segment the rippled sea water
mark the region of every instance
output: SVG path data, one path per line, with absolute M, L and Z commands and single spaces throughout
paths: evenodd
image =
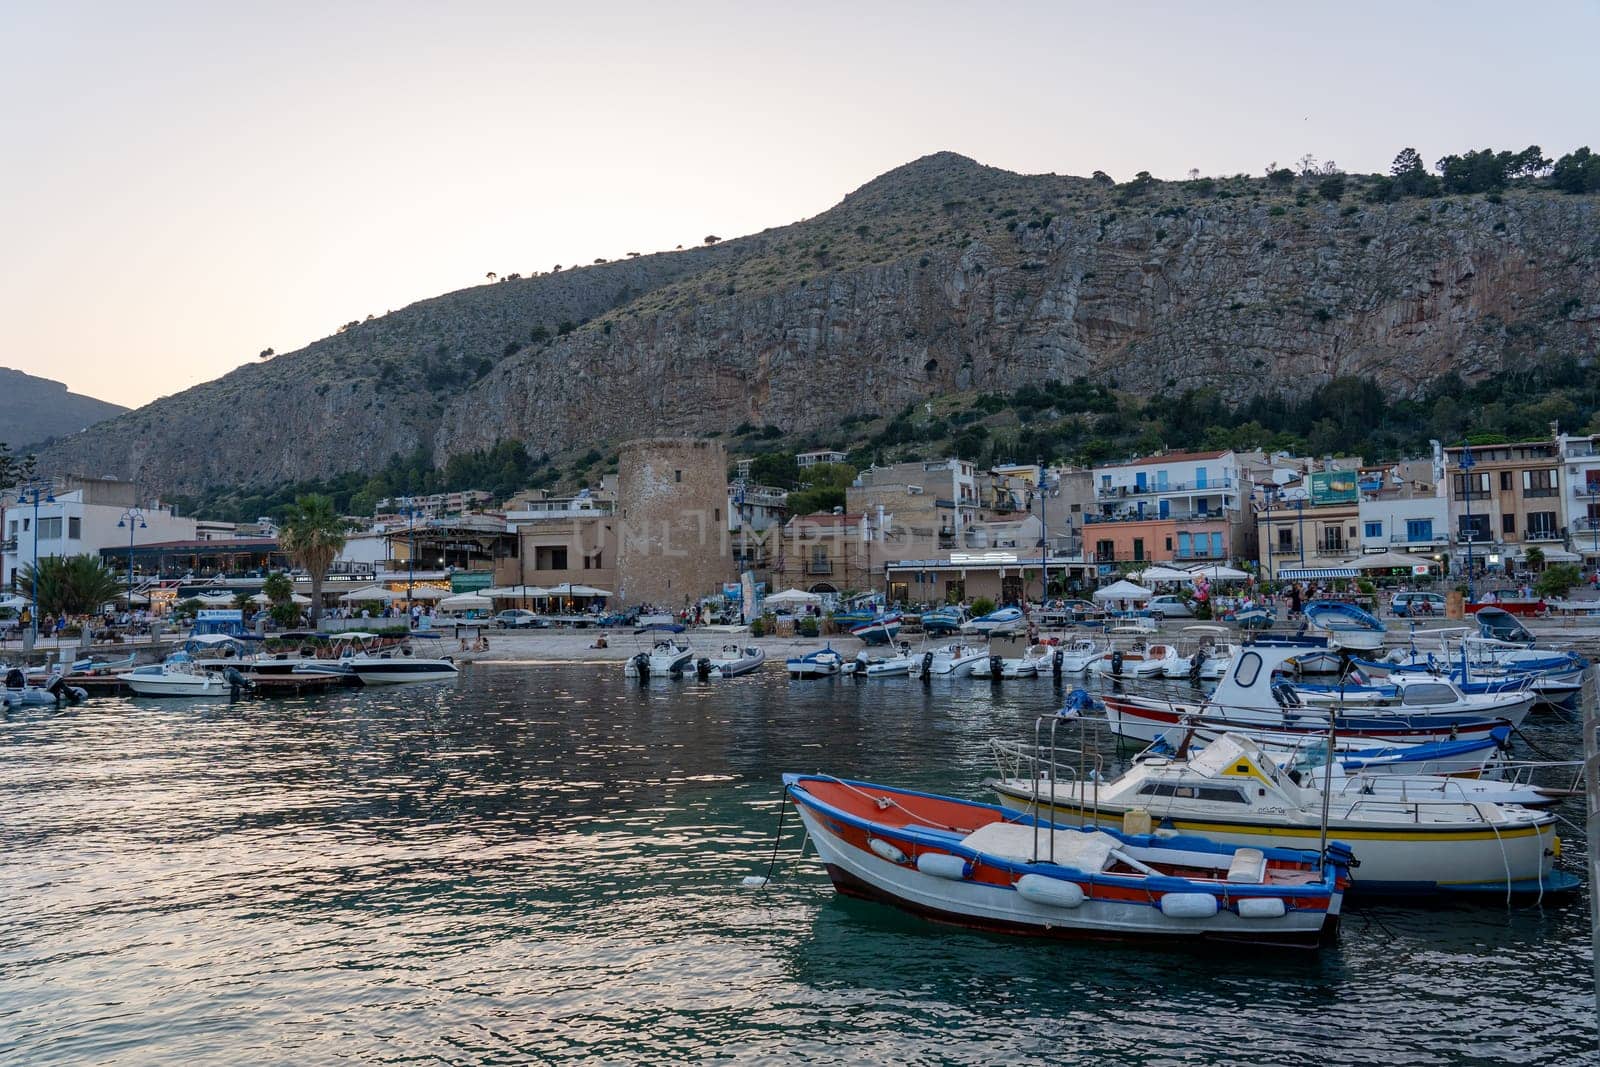
M 531 1060 L 978 1063 L 1575 1063 L 1596 1048 L 1586 897 L 1528 908 L 1350 909 L 1339 947 L 1319 955 L 1038 943 L 935 928 L 880 906 L 838 899 L 789 818 L 771 887 L 752 893 L 739 880 L 766 871 L 774 850 L 780 771 L 822 770 L 984 799 L 990 737 L 1031 738 L 1034 716 L 1059 704 L 1053 683 L 789 682 L 777 671 L 716 684 L 624 681 L 620 666 L 472 665 L 454 684 L 349 691 L 310 699 L 229 703 L 101 698 L 77 708 L 7 711 L 0 729 L 0 1063 L 499 1063 Z M 1576 719 L 1538 711 L 1529 735 L 1546 751 L 1577 752 Z M 1584 842 L 1568 829 L 1566 866 L 1578 870 Z

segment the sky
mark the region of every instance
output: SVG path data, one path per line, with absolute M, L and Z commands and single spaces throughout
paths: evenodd
M 485 274 L 536 271 L 757 231 L 819 213 L 878 174 L 930 152 L 952 150 L 1013 171 L 1158 177 L 1252 172 L 1311 153 L 1351 171 L 1385 170 L 1398 149 L 1415 145 L 1427 160 L 1469 148 L 1542 146 L 1548 156 L 1600 141 L 1592 73 L 1600 0 L 1515 7 L 1482 3 L 949 3 L 469 2 L 86 3 L 0 0 L 0 364 L 55 379 L 98 398 L 135 406 L 255 361 L 261 348 L 292 351 L 353 320 L 484 281 Z

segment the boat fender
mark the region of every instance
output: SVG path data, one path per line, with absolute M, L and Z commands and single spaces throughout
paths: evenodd
M 1159 903 L 1160 911 L 1169 918 L 1203 919 L 1215 916 L 1219 909 L 1218 899 L 1213 895 L 1208 893 L 1167 893 L 1162 896 Z
M 1021 876 L 1015 884 L 1015 889 L 1022 898 L 1032 903 L 1049 907 L 1068 908 L 1077 908 L 1086 900 L 1085 891 L 1076 882 L 1035 874 Z
M 918 871 L 927 875 L 953 880 L 963 880 L 970 876 L 972 866 L 962 857 L 944 853 L 927 852 L 918 856 L 916 863 Z
M 1112 674 L 1119 677 L 1123 672 L 1124 655 L 1122 651 L 1118 650 L 1113 652 L 1111 659 Z
M 696 662 L 696 674 L 699 679 L 703 681 L 709 678 L 711 673 L 711 662 L 709 657 L 702 656 Z
M 1287 913 L 1286 901 L 1279 897 L 1248 897 L 1237 900 L 1236 911 L 1242 919 L 1262 919 L 1281 918 Z
M 881 858 L 898 865 L 908 864 L 908 858 L 902 850 L 889 842 L 878 838 L 869 838 L 869 848 Z

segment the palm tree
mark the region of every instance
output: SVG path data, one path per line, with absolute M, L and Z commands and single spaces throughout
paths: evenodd
M 37 588 L 38 601 L 34 608 L 36 613 L 79 615 L 93 613 L 122 596 L 122 583 L 116 572 L 109 569 L 95 556 L 81 555 L 70 557 L 49 557 L 38 561 L 36 576 L 33 564 L 23 567 L 19 579 L 23 588 Z
M 348 524 L 335 510 L 329 497 L 317 494 L 300 495 L 291 507 L 281 528 L 280 541 L 283 548 L 296 563 L 307 570 L 312 584 L 310 617 L 313 625 L 319 620 L 322 606 L 322 587 L 331 564 L 345 546 Z

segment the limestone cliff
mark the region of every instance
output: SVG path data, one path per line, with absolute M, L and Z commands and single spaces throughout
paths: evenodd
M 429 442 L 438 457 L 515 438 L 537 454 L 652 433 L 692 433 L 769 423 L 796 432 L 831 428 L 844 416 L 889 413 L 920 397 L 963 390 L 1009 390 L 1031 381 L 1087 375 L 1139 393 L 1211 385 L 1235 399 L 1269 388 L 1296 394 L 1338 375 L 1363 374 L 1404 393 L 1449 370 L 1477 378 L 1519 361 L 1594 352 L 1600 328 L 1600 202 L 1541 190 L 1368 205 L 1357 177 L 1339 203 L 1252 179 L 1111 186 L 1077 177 L 1017 175 L 942 153 L 885 174 L 819 217 L 718 245 L 461 290 L 408 308 L 99 425 L 49 451 L 48 462 L 138 477 L 173 491 L 221 482 L 264 483 L 375 466 L 393 452 Z

